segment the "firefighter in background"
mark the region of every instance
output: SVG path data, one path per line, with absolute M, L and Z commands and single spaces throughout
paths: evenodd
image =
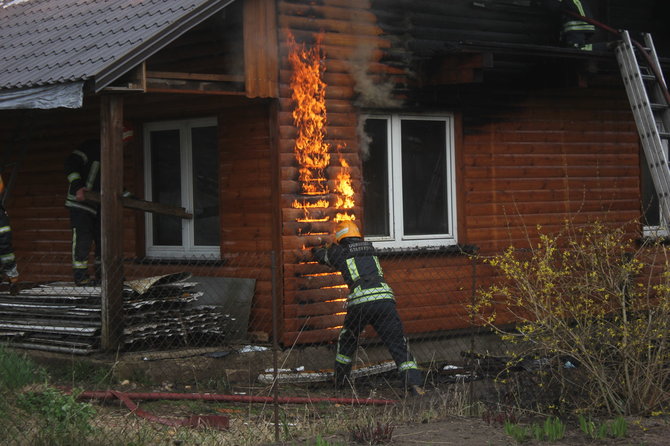
M 0 279 L 3 276 L 7 277 L 11 285 L 15 285 L 19 281 L 19 276 L 12 244 L 12 234 L 8 216 L 0 200 Z M 4 192 L 4 183 L 1 175 L 0 177 L 0 198 Z
M 101 275 L 101 258 L 100 207 L 98 203 L 85 200 L 85 191 L 100 192 L 100 140 L 86 140 L 66 158 L 64 166 L 68 184 L 68 188 L 65 206 L 69 209 L 72 232 L 72 259 L 74 282 L 78 285 L 92 285 L 100 283 Z M 95 279 L 90 278 L 88 270 L 88 261 L 91 244 L 95 244 Z
M 562 26 L 560 38 L 563 45 L 581 50 L 590 51 L 593 49 L 591 39 L 595 31 L 595 26 L 562 11 L 569 11 L 585 17 L 592 17 L 590 9 L 587 0 L 543 0 L 546 7 L 557 13 L 561 12 Z
M 375 249 L 370 242 L 364 241 L 356 224 L 350 220 L 337 224 L 335 231 L 335 243 L 322 247 L 312 249 L 313 257 L 320 263 L 328 265 L 340 271 L 349 289 L 346 306 L 347 312 L 338 340 L 335 364 L 335 384 L 337 388 L 342 388 L 348 380 L 352 367 L 352 360 L 357 348 L 359 335 L 368 324 L 372 325 L 391 354 L 408 389 L 415 395 L 424 395 L 422 374 L 408 349 L 401 321 L 397 312 L 393 291 L 384 279 L 383 272 Z

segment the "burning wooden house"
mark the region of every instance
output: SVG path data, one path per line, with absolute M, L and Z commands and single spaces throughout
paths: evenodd
M 311 260 L 310 248 L 328 241 L 335 220 L 356 218 L 367 236 L 380 248 L 387 279 L 396 292 L 399 312 L 409 335 L 445 333 L 469 327 L 467 308 L 477 281 L 486 279 L 487 270 L 475 270 L 467 252 L 493 253 L 525 239 L 529 226 L 559 227 L 567 216 L 618 223 L 639 220 L 639 235 L 663 225 L 653 187 L 648 180 L 635 124 L 611 43 L 620 38 L 597 28 L 592 49 L 565 48 L 559 41 L 561 15 L 532 0 L 427 0 L 411 3 L 404 0 L 148 0 L 144 1 L 4 0 L 0 8 L 0 166 L 10 193 L 3 200 L 11 218 L 15 247 L 23 279 L 38 283 L 69 280 L 70 230 L 64 200 L 63 158 L 83 140 L 98 137 L 102 143 L 103 284 L 103 348 L 118 346 L 122 332 L 122 279 L 195 269 L 198 276 L 256 279 L 248 331 L 271 333 L 273 312 L 277 318 L 277 340 L 286 345 L 334 341 L 343 316 L 346 291 L 340 277 Z M 590 0 L 593 18 L 615 29 L 652 33 L 663 69 L 667 67 L 670 41 L 664 22 L 669 7 L 664 0 Z M 144 201 L 183 207 L 193 218 L 123 209 L 121 194 L 124 187 Z M 124 142 L 124 128 L 135 136 Z

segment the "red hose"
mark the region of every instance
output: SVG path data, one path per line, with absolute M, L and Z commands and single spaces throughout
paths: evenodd
M 77 396 L 81 399 L 102 399 L 118 397 L 117 394 L 122 394 L 133 400 L 193 400 L 216 401 L 239 402 L 270 403 L 276 402 L 273 397 L 241 395 L 205 394 L 183 393 L 162 393 L 150 392 L 150 393 L 103 391 L 84 391 Z M 279 397 L 276 401 L 281 404 L 301 404 L 327 402 L 338 404 L 383 405 L 392 405 L 398 402 L 394 400 L 378 399 L 341 398 L 311 397 Z

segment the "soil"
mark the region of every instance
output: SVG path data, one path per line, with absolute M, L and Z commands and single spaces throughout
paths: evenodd
M 454 417 L 449 419 L 419 423 L 406 424 L 397 426 L 393 431 L 391 441 L 383 444 L 394 445 L 408 445 L 437 446 L 446 445 L 469 446 L 512 446 L 520 444 L 527 446 L 645 446 L 666 446 L 670 444 L 670 425 L 667 420 L 629 420 L 628 434 L 623 438 L 592 439 L 584 435 L 577 426 L 568 426 L 564 438 L 558 441 L 536 440 L 529 440 L 519 443 L 511 437 L 505 433 L 502 426 L 489 424 L 480 419 Z M 359 445 L 344 435 L 335 435 L 322 438 L 333 445 Z M 314 438 L 301 444 L 306 445 L 318 444 Z M 298 443 L 287 443 L 293 445 Z

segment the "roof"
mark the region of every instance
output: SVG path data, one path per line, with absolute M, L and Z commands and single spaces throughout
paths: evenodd
M 221 10 L 234 0 L 6 0 L 0 2 L 0 89 L 15 89 L 88 80 L 93 80 L 95 91 L 99 91 L 192 28 Z

